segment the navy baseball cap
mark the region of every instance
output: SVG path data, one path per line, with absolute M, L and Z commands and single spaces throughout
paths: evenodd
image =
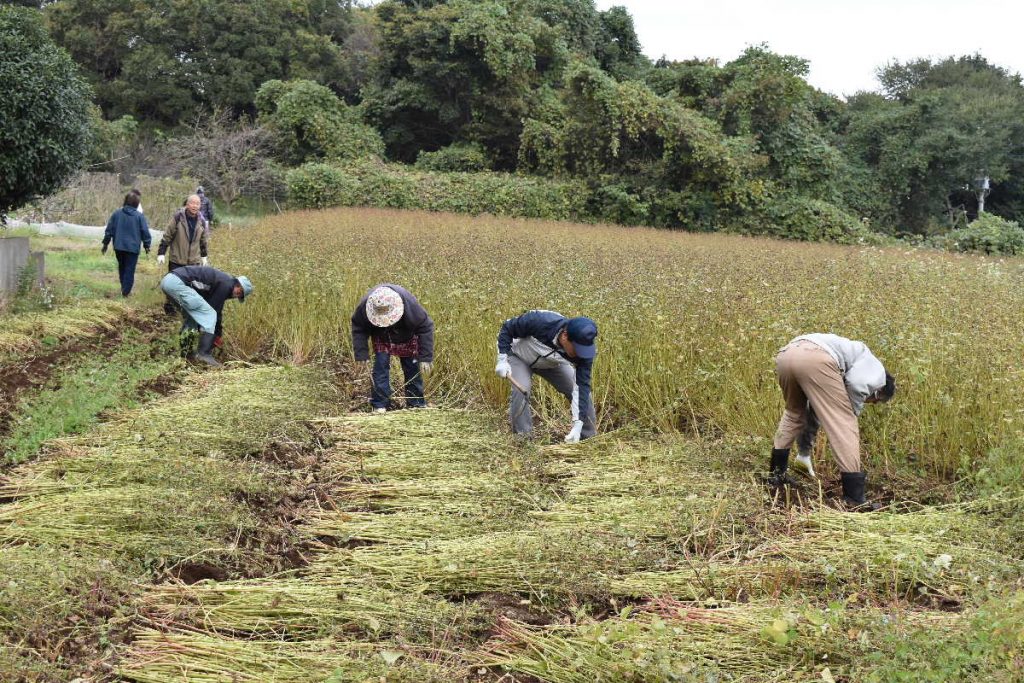
M 577 356 L 584 359 L 592 359 L 596 354 L 596 346 L 595 342 L 598 332 L 596 324 L 593 320 L 585 317 L 577 317 L 569 320 L 566 329 L 569 340 L 572 342 Z

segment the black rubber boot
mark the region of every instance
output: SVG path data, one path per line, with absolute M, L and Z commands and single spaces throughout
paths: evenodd
M 212 352 L 215 335 L 210 333 L 201 332 L 199 339 L 199 347 L 196 359 L 203 362 L 212 367 L 221 367 L 222 364 L 213 357 Z
M 771 452 L 771 459 L 769 473 L 767 480 L 768 484 L 774 486 L 781 486 L 793 482 L 787 475 L 788 462 L 790 453 L 790 448 L 781 449 L 777 448 L 773 448 Z
M 862 511 L 871 511 L 879 508 L 865 498 L 866 474 L 863 472 L 843 472 L 841 475 L 841 481 L 843 492 L 843 500 L 845 504 L 855 510 Z

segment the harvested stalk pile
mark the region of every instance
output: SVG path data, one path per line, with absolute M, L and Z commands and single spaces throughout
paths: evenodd
M 366 643 L 349 643 L 335 639 L 309 640 L 297 643 L 282 641 L 233 641 L 192 633 L 168 633 L 145 631 L 137 635 L 135 646 L 136 661 L 120 669 L 119 674 L 140 683 L 267 683 L 310 683 L 382 680 L 398 683 L 441 683 L 451 680 L 449 671 L 443 666 L 416 659 L 400 649 L 389 649 Z
M 359 662 L 336 664 L 342 676 L 362 676 L 363 652 L 402 654 L 386 676 L 443 675 L 448 680 L 471 680 L 483 670 L 550 681 L 687 680 L 687 676 L 740 680 L 819 680 L 826 665 L 836 677 L 859 671 L 857 654 L 892 646 L 908 633 L 940 628 L 953 637 L 966 631 L 965 615 L 911 607 L 913 602 L 970 605 L 1000 579 L 1020 575 L 1020 553 L 1008 550 L 997 520 L 1020 507 L 1020 500 L 854 515 L 823 508 L 777 510 L 742 476 L 710 464 L 682 440 L 637 441 L 605 438 L 573 448 L 517 446 L 501 436 L 489 416 L 464 411 L 422 410 L 324 420 L 336 441 L 324 466 L 335 483 L 332 500 L 309 512 L 303 532 L 321 543 L 312 563 L 283 577 L 155 588 L 145 598 L 146 613 L 171 630 L 162 636 L 149 631 L 128 655 L 121 673 L 132 680 L 160 683 L 183 680 L 179 672 L 207 672 L 195 680 L 246 681 L 257 671 L 273 680 L 320 681 L 326 666 L 309 653 L 328 652 Z M 790 595 L 789 608 L 770 600 Z M 869 606 L 891 600 L 889 612 Z
M 300 540 L 291 527 L 286 501 L 305 495 L 303 448 L 314 446 L 316 435 L 305 423 L 330 405 L 330 385 L 313 369 L 264 367 L 195 375 L 178 392 L 83 435 L 51 442 L 40 461 L 14 469 L 0 489 L 0 539 L 0 611 L 0 680 L 19 680 L 14 672 L 39 670 L 40 681 L 75 678 L 65 667 L 76 666 L 77 673 L 98 674 L 134 610 L 133 604 L 142 582 L 166 575 L 187 577 L 249 575 L 274 571 L 291 564 L 288 554 Z
M 909 612 L 896 621 L 881 611 L 867 610 L 859 613 L 809 608 L 797 611 L 755 604 L 713 609 L 696 608 L 687 604 L 661 601 L 632 616 L 625 614 L 606 620 L 575 625 L 536 628 L 504 620 L 479 664 L 561 683 L 591 683 L 599 681 L 727 680 L 754 683 L 767 681 L 828 680 L 819 673 L 824 669 L 839 671 L 849 668 L 872 644 L 858 637 L 870 631 L 879 639 L 910 629 L 956 630 L 962 626 L 959 616 L 941 613 L 918 614 Z
M 4 328 L 0 333 L 0 359 L 17 354 L 35 351 L 47 343 L 88 336 L 102 330 L 110 330 L 123 321 L 126 315 L 131 315 L 132 309 L 127 305 L 117 300 L 96 299 L 84 301 L 73 306 L 46 313 L 30 313 L 4 319 Z

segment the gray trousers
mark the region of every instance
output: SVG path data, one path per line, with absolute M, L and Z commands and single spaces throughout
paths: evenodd
M 544 368 L 531 367 L 516 355 L 510 354 L 508 358 L 514 380 L 527 392 L 531 391 L 533 374 L 535 373 L 547 381 L 571 402 L 576 388 L 575 368 L 567 362 Z M 510 423 L 514 434 L 530 435 L 533 430 L 533 418 L 529 403 L 529 397 L 513 385 L 510 396 Z M 596 413 L 592 399 L 588 412 L 579 418 L 584 422 L 580 438 L 585 439 L 596 435 Z

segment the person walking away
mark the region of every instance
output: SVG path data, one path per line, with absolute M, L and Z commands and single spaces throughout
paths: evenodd
M 431 371 L 434 355 L 434 323 L 426 310 L 409 291 L 395 284 L 380 284 L 371 289 L 359 302 L 351 318 L 351 331 L 355 361 L 369 363 L 369 345 L 372 340 L 374 356 L 370 402 L 373 412 L 384 413 L 391 407 L 392 391 L 390 377 L 391 356 L 399 357 L 404 377 L 403 392 L 407 408 L 426 407 L 423 376 Z
M 141 203 L 141 199 L 142 193 L 140 189 L 136 188 L 132 188 L 129 192 L 138 196 L 140 203 L 137 209 L 140 214 L 144 213 L 143 207 Z
M 214 219 L 214 209 L 212 201 L 205 194 L 203 186 L 199 186 L 196 191 L 196 195 L 200 198 L 200 212 L 204 217 L 206 221 L 206 229 L 208 231 Z
M 246 276 L 235 277 L 211 267 L 201 266 L 182 266 L 165 275 L 161 282 L 161 290 L 182 309 L 183 323 L 180 333 L 184 341 L 192 330 L 199 330 L 199 344 L 196 358 L 208 365 L 216 367 L 221 365 L 212 355 L 215 333 L 222 320 L 224 302 L 233 298 L 243 302 L 253 292 L 253 285 Z
M 113 241 L 122 296 L 127 298 L 133 290 L 136 268 L 141 247 L 148 255 L 151 245 L 151 236 L 146 218 L 138 210 L 140 199 L 133 191 L 125 195 L 123 206 L 112 214 L 108 221 L 102 242 L 101 253 L 105 254 L 111 241 Z
M 158 248 L 157 262 L 161 265 L 168 262 L 168 273 L 184 266 L 208 266 L 208 229 L 206 221 L 201 212 L 201 198 L 197 195 L 190 195 L 186 201 L 185 206 L 176 211 L 166 229 Z M 169 315 L 174 314 L 175 308 L 172 298 L 168 296 L 163 309 Z
M 510 422 L 513 433 L 528 436 L 532 434 L 533 420 L 529 404 L 533 373 L 539 374 L 570 401 L 572 427 L 564 442 L 573 443 L 596 435 L 596 414 L 591 394 L 591 381 L 593 361 L 596 354 L 597 325 L 587 317 L 567 318 L 558 313 L 544 310 L 533 310 L 503 322 L 497 338 L 498 359 L 495 370 L 500 377 L 512 379 L 514 385 L 510 397 Z
M 775 359 L 778 381 L 785 400 L 785 409 L 775 434 L 771 456 L 769 482 L 777 486 L 788 483 L 786 474 L 791 446 L 797 440 L 801 446 L 801 455 L 809 453 L 819 422 L 824 428 L 840 471 L 844 502 L 852 507 L 866 509 L 871 507 L 865 496 L 866 474 L 862 471 L 858 418 L 865 404 L 890 401 L 896 390 L 895 379 L 863 343 L 832 334 L 815 333 L 796 337 L 779 351 Z

